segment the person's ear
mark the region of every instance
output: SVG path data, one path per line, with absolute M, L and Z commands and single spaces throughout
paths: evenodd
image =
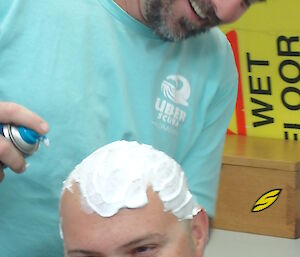
M 209 219 L 204 209 L 200 208 L 199 209 L 196 214 L 195 214 L 191 223 L 192 229 L 192 235 L 196 251 L 196 256 L 198 257 L 202 257 L 206 245 L 208 232 L 209 226 Z

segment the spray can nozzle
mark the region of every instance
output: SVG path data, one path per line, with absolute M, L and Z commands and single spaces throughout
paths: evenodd
M 30 129 L 21 126 L 17 128 L 22 138 L 26 143 L 30 144 L 34 144 L 39 141 L 45 137 L 40 135 L 34 131 Z

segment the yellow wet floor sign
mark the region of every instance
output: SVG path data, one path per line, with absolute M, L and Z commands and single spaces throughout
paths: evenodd
M 228 129 L 229 133 L 235 134 L 274 138 L 278 138 L 297 141 L 300 140 L 300 15 L 299 17 L 300 4 L 300 0 L 270 0 L 265 3 L 260 3 L 252 6 L 246 15 L 234 24 L 220 27 L 226 34 L 232 46 L 236 62 L 240 77 L 239 82 L 239 92 L 235 112 Z

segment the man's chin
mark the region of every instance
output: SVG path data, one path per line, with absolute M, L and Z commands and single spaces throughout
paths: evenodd
M 172 30 L 165 28 L 154 29 L 155 34 L 157 34 L 162 40 L 167 41 L 175 42 L 184 40 L 189 38 L 194 37 L 202 33 L 204 33 L 208 31 L 210 29 L 206 27 L 202 28 L 191 28 L 189 27 L 187 28 L 185 23 L 178 25 L 177 29 L 173 28 Z

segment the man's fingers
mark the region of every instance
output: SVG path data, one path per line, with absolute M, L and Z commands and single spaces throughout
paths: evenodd
M 32 129 L 40 134 L 46 134 L 48 131 L 48 124 L 39 116 L 28 109 L 22 106 L 15 103 L 9 102 L 0 102 L 0 123 L 7 124 L 5 123 L 24 126 Z M 4 177 L 3 166 L 4 165 L 10 168 L 14 171 L 18 173 L 25 171 L 25 161 L 23 156 L 13 145 L 10 141 L 5 138 L 0 134 L 0 178 L 2 181 Z
M 24 172 L 25 168 L 25 162 L 24 158 L 20 152 L 14 147 L 12 143 L 5 139 L 4 137 L 0 136 L 0 160 L 1 164 L 3 164 L 9 167 L 14 171 L 18 173 Z
M 39 116 L 26 108 L 17 104 L 10 102 L 0 102 L 0 123 L 4 123 L 20 125 L 33 129 L 35 131 L 40 134 L 45 134 L 47 133 L 49 129 L 48 125 L 45 120 L 44 120 Z

